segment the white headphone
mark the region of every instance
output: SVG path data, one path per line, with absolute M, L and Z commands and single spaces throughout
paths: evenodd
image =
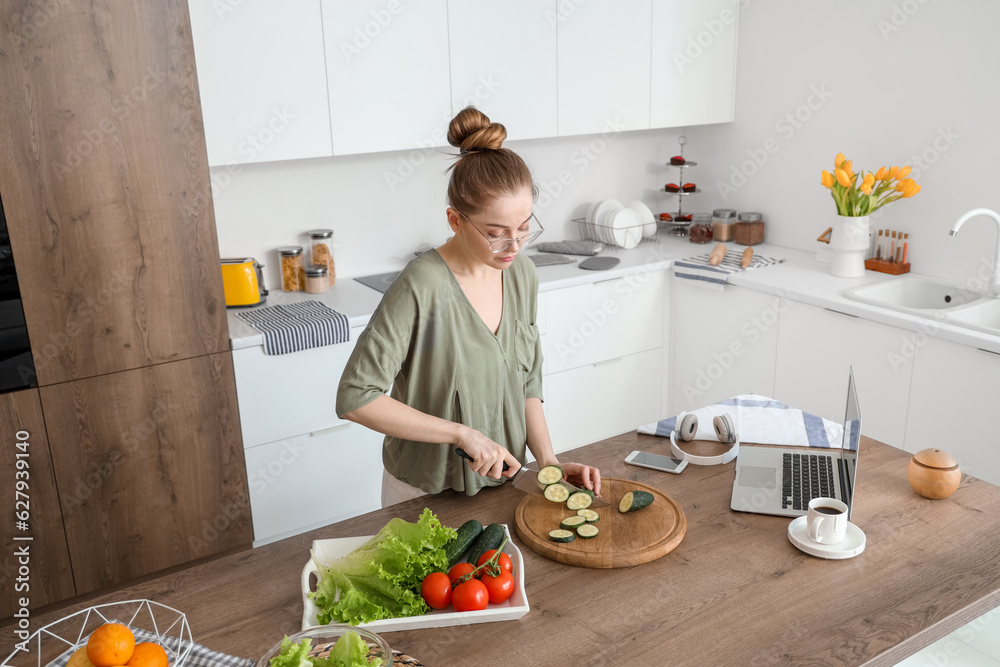
M 698 417 L 692 413 L 683 412 L 677 416 L 675 429 L 670 433 L 671 449 L 674 457 L 684 460 L 696 465 L 715 465 L 728 463 L 735 459 L 739 452 L 740 442 L 732 418 L 727 414 L 717 416 L 712 420 L 717 439 L 723 443 L 733 443 L 731 448 L 723 454 L 715 456 L 698 456 L 684 452 L 677 444 L 677 437 L 686 442 L 693 440 L 698 429 Z

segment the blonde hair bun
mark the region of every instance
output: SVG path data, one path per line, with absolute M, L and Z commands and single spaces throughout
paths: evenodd
M 506 137 L 506 129 L 501 123 L 492 123 L 487 115 L 470 105 L 458 113 L 450 122 L 447 137 L 450 144 L 459 149 L 463 154 L 484 150 L 500 150 Z

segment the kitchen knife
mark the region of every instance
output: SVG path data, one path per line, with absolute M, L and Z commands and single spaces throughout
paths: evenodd
M 543 490 L 538 484 L 536 476 L 539 470 L 522 466 L 518 472 L 511 478 L 511 482 L 514 487 L 524 492 L 544 496 Z M 594 495 L 591 507 L 597 508 L 601 507 L 610 506 L 609 502 L 598 496 Z M 560 482 L 569 489 L 571 494 L 575 492 L 584 490 L 565 481 Z M 455 451 L 459 456 L 473 462 L 473 458 L 460 448 L 456 448 Z M 509 465 L 505 462 L 503 466 L 504 471 L 509 470 Z

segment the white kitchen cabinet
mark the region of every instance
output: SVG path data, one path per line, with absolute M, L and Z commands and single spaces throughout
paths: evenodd
M 447 122 L 452 118 L 449 56 L 447 0 L 423 0 L 411 3 L 398 0 L 322 0 L 323 35 L 325 40 L 330 112 L 334 155 L 342 155 L 446 146 Z
M 734 121 L 734 114 L 739 3 L 728 0 L 652 0 L 652 36 L 650 123 L 653 128 L 683 126 Z
M 553 20 L 558 32 L 558 108 L 560 136 L 646 129 L 650 127 L 651 0 L 621 0 L 617 2 L 560 2 Z
M 335 345 L 324 346 L 281 355 L 265 355 L 261 345 L 233 351 L 233 356 L 243 440 L 245 448 L 322 430 L 348 423 L 338 418 L 335 409 L 337 387 L 346 364 L 364 327 L 351 328 L 349 341 Z
M 558 453 L 636 429 L 640 425 L 656 421 L 661 418 L 661 378 L 658 371 L 662 364 L 662 347 L 628 355 L 545 376 L 546 417 L 555 452 Z
M 797 302 L 789 302 L 780 314 L 773 398 L 811 413 L 840 423 L 844 419 L 849 367 L 853 367 L 862 415 L 862 434 L 896 447 L 903 447 L 912 369 L 912 352 L 914 348 L 914 332 Z
M 286 0 L 280 3 L 232 3 L 215 0 L 189 0 L 189 7 L 209 164 L 213 166 L 327 156 L 332 155 L 324 48 L 319 0 Z
M 667 278 L 665 270 L 645 272 L 547 292 L 546 321 L 547 338 L 544 353 L 547 359 L 547 371 L 552 373 L 613 359 L 638 352 L 662 347 L 664 338 L 663 309 L 667 307 Z
M 284 440 L 252 447 L 245 450 L 251 511 L 255 538 L 254 547 L 380 508 L 382 469 L 381 457 L 383 436 L 362 426 L 346 422 L 323 433 L 302 435 Z
M 501 3 L 490 0 L 463 0 L 448 3 L 448 29 L 450 45 L 451 92 L 453 114 L 471 104 L 504 125 L 510 140 L 557 136 L 557 91 L 556 30 L 551 18 L 557 10 L 556 0 L 507 0 Z
M 1000 356 L 977 348 L 917 334 L 906 426 L 906 451 L 914 452 L 928 448 L 939 448 L 947 451 L 958 459 L 962 471 L 994 484 L 1000 484 L 1000 459 L 996 456 L 997 438 L 996 416 L 1000 384 Z
M 776 350 L 779 314 L 789 305 L 784 298 L 730 285 L 721 292 L 711 291 L 674 276 L 671 317 L 672 351 L 670 414 L 696 409 L 739 394 L 752 393 L 773 397 Z

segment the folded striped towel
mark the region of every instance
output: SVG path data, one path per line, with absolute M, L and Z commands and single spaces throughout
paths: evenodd
M 264 353 L 270 355 L 284 354 L 348 341 L 350 334 L 349 321 L 347 317 L 318 301 L 312 300 L 265 307 L 239 312 L 238 316 L 264 335 Z
M 710 254 L 680 260 L 676 260 L 673 264 L 674 275 L 679 278 L 691 280 L 698 285 L 714 291 L 722 291 L 729 275 L 745 270 L 741 267 L 742 251 L 729 250 L 720 264 L 716 266 L 710 265 L 708 261 Z M 785 260 L 759 256 L 755 254 L 747 268 L 751 269 L 780 263 Z
M 789 446 L 806 446 L 824 448 L 841 448 L 843 440 L 843 425 L 811 414 L 766 397 L 754 394 L 744 394 L 692 411 L 698 418 L 698 429 L 694 439 L 716 440 L 712 421 L 714 417 L 726 413 L 732 417 L 741 442 Z M 638 427 L 638 433 L 669 437 L 676 426 L 676 416 Z

